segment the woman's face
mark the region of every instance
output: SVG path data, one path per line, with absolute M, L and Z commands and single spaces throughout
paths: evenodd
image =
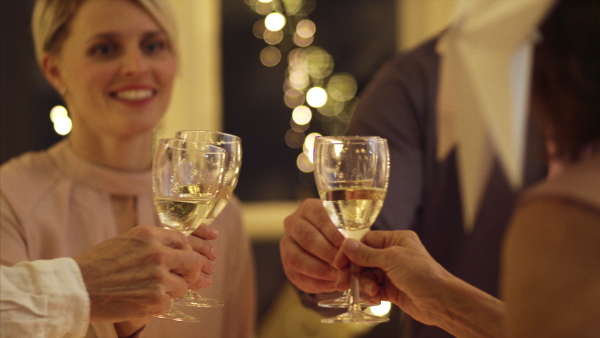
M 73 133 L 90 133 L 100 136 L 111 134 L 115 136 L 124 137 L 132 136 L 150 130 L 156 126 L 167 109 L 177 65 L 176 59 L 167 36 L 161 28 L 145 10 L 137 4 L 128 0 L 89 0 L 84 2 L 70 24 L 69 32 L 58 55 L 49 55 L 44 67 L 49 64 L 50 70 L 45 72 L 55 87 L 64 91 L 64 97 L 73 120 Z

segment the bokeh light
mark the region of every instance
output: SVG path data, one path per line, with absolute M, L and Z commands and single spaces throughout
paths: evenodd
M 309 105 L 313 107 L 318 108 L 324 106 L 327 102 L 327 93 L 323 88 L 319 87 L 314 87 L 310 89 L 309 89 L 306 94 L 306 100 Z
M 275 12 L 268 14 L 265 18 L 265 27 L 270 30 L 273 31 L 278 31 L 282 29 L 285 25 L 286 24 L 286 20 L 285 16 L 280 13 L 276 12 Z
M 331 99 L 333 100 L 327 100 L 327 102 L 323 105 L 319 107 L 317 107 L 319 113 L 325 116 L 335 116 L 339 114 L 343 111 L 345 107 L 345 103 L 335 100 Z
M 299 125 L 304 125 L 310 122 L 312 118 L 312 113 L 309 107 L 302 105 L 295 107 L 292 113 L 292 118 L 295 123 Z
M 281 54 L 280 50 L 276 47 L 272 46 L 267 46 L 261 51 L 260 58 L 262 64 L 266 66 L 271 67 L 276 65 L 280 62 L 281 58 Z
M 312 46 L 305 49 L 304 57 L 306 61 L 307 69 L 308 74 L 313 78 L 318 79 L 323 79 L 330 75 L 333 69 L 334 64 L 331 55 L 322 48 L 314 46 Z
M 305 123 L 307 124 L 300 125 L 294 122 L 293 119 L 290 119 L 290 125 L 291 129 L 297 132 L 303 132 L 307 131 L 310 126 L 310 123 Z M 303 138 L 304 140 L 304 137 Z
M 311 134 L 307 135 L 304 141 L 303 148 L 303 153 L 309 158 L 312 163 L 313 161 L 314 141 L 316 137 L 322 136 L 321 134 L 317 133 L 309 133 Z
M 298 131 L 291 129 L 290 129 L 286 132 L 285 137 L 285 141 L 287 146 L 293 149 L 297 149 L 302 147 L 304 141 L 305 135 L 302 131 Z
M 259 14 L 267 16 L 265 15 L 267 15 L 273 11 L 273 7 L 272 2 L 265 3 L 263 2 L 256 2 L 253 8 Z
M 347 73 L 339 73 L 331 76 L 326 87 L 329 95 L 335 100 L 344 102 L 350 100 L 355 97 L 357 90 L 357 84 L 355 78 L 351 75 Z
M 311 159 L 310 159 L 303 153 L 301 153 L 297 158 L 296 163 L 299 170 L 306 173 L 311 172 L 314 170 L 314 166 Z
M 308 19 L 304 19 L 304 20 L 299 21 L 297 25 L 296 26 L 296 34 L 300 37 L 304 38 L 308 38 L 313 37 L 316 31 L 316 26 L 314 22 Z
M 258 38 L 260 39 L 264 39 L 266 28 L 264 24 L 264 20 L 259 20 L 255 22 L 253 26 L 253 35 Z
M 52 108 L 50 112 L 50 118 L 53 123 L 56 123 L 58 119 L 64 117 L 68 117 L 68 113 L 67 109 L 63 106 L 61 105 L 57 105 Z
M 306 88 L 309 84 L 310 83 L 310 79 L 307 73 L 304 69 L 294 69 L 290 71 L 289 76 L 289 83 L 291 87 L 295 89 L 302 90 Z
M 293 16 L 299 13 L 303 8 L 305 4 L 305 0 L 283 0 L 283 4 L 286 12 L 288 16 Z
M 58 105 L 51 109 L 50 114 L 50 118 L 53 123 L 55 132 L 63 136 L 69 134 L 72 128 L 72 122 L 68 115 L 67 109 L 64 106 Z
M 284 101 L 286 105 L 290 108 L 295 108 L 300 105 L 304 104 L 305 96 L 303 92 L 295 89 L 287 89 L 284 96 Z
M 293 36 L 293 41 L 296 46 L 301 47 L 307 47 L 311 45 L 314 41 L 314 36 L 304 37 L 300 36 L 296 31 Z
M 274 31 L 268 30 L 270 29 L 265 29 L 263 36 L 265 41 L 266 42 L 271 45 L 275 45 L 279 43 L 283 40 L 283 32 L 280 30 Z

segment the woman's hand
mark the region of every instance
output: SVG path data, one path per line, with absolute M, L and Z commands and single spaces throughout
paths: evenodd
M 431 308 L 436 306 L 437 301 L 435 295 L 440 286 L 440 280 L 451 275 L 431 257 L 414 232 L 410 231 L 370 231 L 362 239 L 363 243 L 350 239 L 346 239 L 341 246 L 334 265 L 344 271 L 337 284 L 338 290 L 346 290 L 350 284 L 349 264 L 352 262 L 364 268 L 360 278 L 361 289 L 365 298 L 374 301 L 388 300 L 394 303 L 413 318 L 427 324 L 433 324 L 431 317 L 436 314 Z

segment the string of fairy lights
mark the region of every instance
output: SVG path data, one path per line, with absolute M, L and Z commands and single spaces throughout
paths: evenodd
M 253 34 L 266 43 L 259 56 L 263 66 L 272 67 L 282 62 L 288 62 L 283 85 L 283 101 L 291 110 L 290 128 L 285 135 L 285 142 L 290 148 L 302 150 L 297 159 L 297 167 L 303 172 L 313 171 L 312 156 L 314 139 L 319 133 L 309 131 L 311 124 L 318 123 L 323 132 L 332 135 L 342 134 L 346 130 L 356 103 L 357 81 L 351 74 L 343 72 L 334 73 L 334 59 L 325 49 L 314 44 L 317 26 L 309 17 L 316 4 L 316 0 L 244 0 L 253 10 L 264 17 L 256 21 L 253 27 Z
M 304 172 L 313 172 L 312 157 L 314 139 L 319 133 L 307 133 L 311 123 L 316 119 L 325 133 L 332 135 L 340 135 L 346 130 L 356 103 L 357 81 L 352 75 L 344 72 L 334 73 L 334 59 L 324 48 L 313 45 L 316 32 L 316 23 L 310 20 L 308 16 L 315 7 L 316 0 L 244 0 L 252 9 L 265 17 L 255 22 L 253 32 L 256 37 L 265 41 L 266 45 L 260 53 L 260 61 L 267 67 L 275 66 L 284 60 L 288 62 L 283 87 L 283 102 L 292 110 L 290 127 L 285 136 L 285 143 L 292 148 L 301 148 L 302 151 L 297 158 L 297 167 Z M 369 307 L 366 311 L 376 315 L 388 315 L 392 305 L 388 302 L 383 302 L 378 306 Z

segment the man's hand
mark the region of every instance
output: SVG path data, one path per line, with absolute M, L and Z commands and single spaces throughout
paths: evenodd
M 323 293 L 336 291 L 336 281 L 338 277 L 338 271 L 332 267 L 337 251 L 344 238 L 329 218 L 320 200 L 316 199 L 306 199 L 296 211 L 284 220 L 285 233 L 280 242 L 280 252 L 284 270 L 289 280 L 303 291 L 310 293 Z

